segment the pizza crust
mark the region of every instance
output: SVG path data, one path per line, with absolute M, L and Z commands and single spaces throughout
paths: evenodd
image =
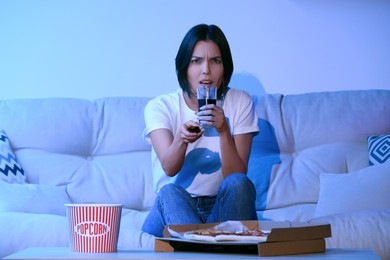
M 236 231 L 238 232 L 218 230 L 205 229 L 203 230 L 197 230 L 185 232 L 183 236 L 185 239 L 201 241 L 215 242 L 222 241 L 266 241 L 267 239 L 268 232 L 258 230 Z
M 217 235 L 219 236 L 215 237 L 215 241 L 256 241 L 263 242 L 267 240 L 267 236 L 250 236 L 232 235 Z
M 185 239 L 200 241 L 215 242 L 216 242 L 216 237 L 203 235 L 193 234 L 189 232 L 187 232 L 183 235 Z

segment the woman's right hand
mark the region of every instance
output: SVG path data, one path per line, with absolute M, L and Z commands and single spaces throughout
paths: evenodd
M 205 130 L 201 128 L 198 122 L 192 121 L 188 121 L 181 126 L 180 133 L 181 137 L 185 143 L 192 143 L 198 140 L 202 135 L 204 131 Z

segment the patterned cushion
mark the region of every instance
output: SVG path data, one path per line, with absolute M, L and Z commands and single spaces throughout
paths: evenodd
M 368 137 L 369 160 L 369 165 L 374 165 L 381 164 L 388 160 L 390 157 L 390 134 L 385 134 L 387 135 L 376 136 L 372 136 Z
M 25 183 L 25 178 L 24 171 L 18 162 L 13 152 L 11 147 L 7 136 L 4 130 L 0 130 L 0 179 L 9 183 Z

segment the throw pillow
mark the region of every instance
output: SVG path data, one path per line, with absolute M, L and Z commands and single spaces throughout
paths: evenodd
M 390 157 L 390 134 L 385 134 L 387 135 L 376 136 L 372 136 L 368 137 L 369 160 L 369 165 L 374 165 L 383 163 L 389 159 Z
M 66 209 L 64 204 L 71 203 L 71 201 L 66 191 L 66 187 L 60 187 L 47 185 L 29 184 L 13 184 L 0 181 L 0 212 L 18 212 L 42 214 L 66 215 Z
M 345 212 L 368 210 L 390 210 L 390 161 L 382 164 L 367 167 L 352 173 L 337 174 L 333 173 L 322 173 L 320 176 L 320 192 L 316 210 L 315 217 L 319 217 L 329 215 Z
M 11 183 L 25 183 L 25 176 L 24 171 L 18 162 L 16 158 L 10 145 L 8 137 L 4 130 L 0 130 L 0 180 L 2 180 Z

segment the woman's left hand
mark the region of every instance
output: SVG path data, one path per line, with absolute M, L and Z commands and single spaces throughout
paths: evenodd
M 199 112 L 197 112 L 197 116 L 200 124 L 202 126 L 210 126 L 214 127 L 217 131 L 221 133 L 221 132 L 228 131 L 229 129 L 223 109 L 213 104 L 209 104 L 201 107 Z

